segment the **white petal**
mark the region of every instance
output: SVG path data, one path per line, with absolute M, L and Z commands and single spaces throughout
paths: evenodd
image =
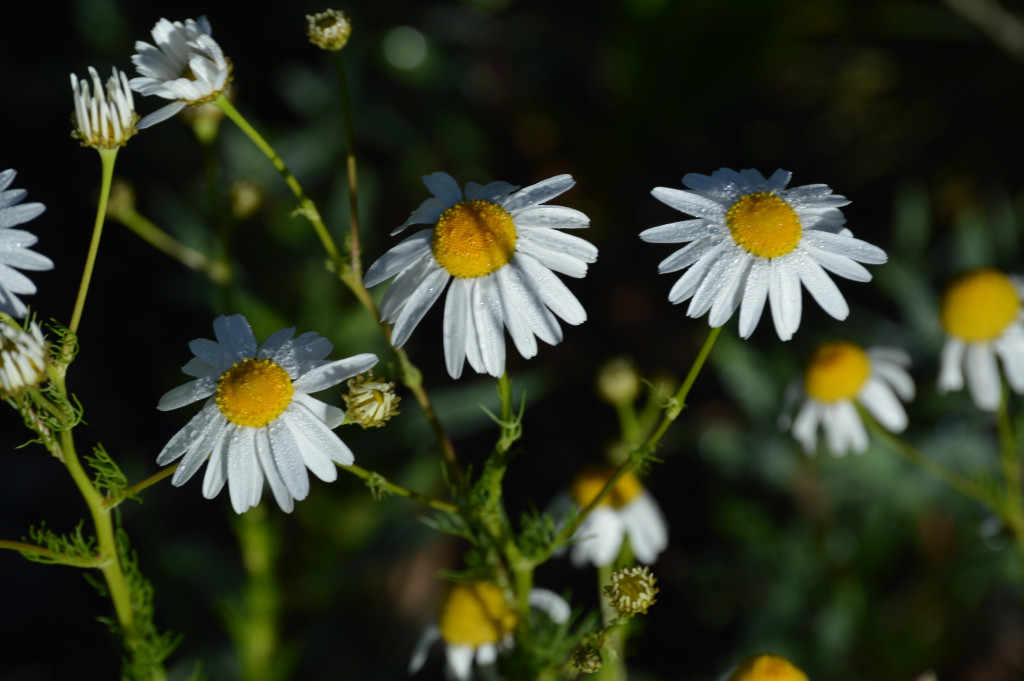
M 498 270 L 495 274 L 496 282 L 501 301 L 505 324 L 520 355 L 527 359 L 531 358 L 537 354 L 537 343 L 532 329 L 520 310 L 521 306 L 514 292 L 519 285 L 510 279 L 513 268 L 506 267 Z
M 481 358 L 488 373 L 498 379 L 505 371 L 505 347 L 503 331 L 503 317 L 501 307 L 500 295 L 497 289 L 497 282 L 495 276 L 486 276 L 475 279 L 475 284 L 472 288 L 471 302 L 473 319 L 479 344 Z
M 163 411 L 173 410 L 211 396 L 216 391 L 217 383 L 213 378 L 200 378 L 177 387 L 164 394 L 158 402 L 157 409 Z
M 408 237 L 388 251 L 370 266 L 364 276 L 364 286 L 369 287 L 375 286 L 401 271 L 406 269 L 422 258 L 430 257 L 431 250 L 430 246 L 433 230 L 423 230 Z
M 955 338 L 948 338 L 941 353 L 940 372 L 937 389 L 942 393 L 963 388 L 964 383 L 962 365 L 966 348 L 963 342 Z
M 908 421 L 905 410 L 893 391 L 887 384 L 875 378 L 870 378 L 859 393 L 858 398 L 868 412 L 872 414 L 877 421 L 888 430 L 898 433 L 906 428 Z
M 257 349 L 257 343 L 251 327 L 245 317 L 240 314 L 228 316 L 218 316 L 213 323 L 214 332 L 227 360 L 231 362 L 235 362 L 254 357 Z
M 970 343 L 967 347 L 966 370 L 968 388 L 975 403 L 981 410 L 996 411 L 999 405 L 1001 394 L 1001 385 L 994 353 L 988 343 Z
M 301 376 L 294 381 L 294 388 L 298 391 L 305 393 L 314 393 L 336 385 L 347 379 L 367 371 L 378 363 L 378 357 L 371 353 L 365 353 L 332 362 L 312 370 Z
M 276 469 L 290 494 L 296 501 L 305 499 L 309 491 L 309 481 L 306 467 L 297 444 L 291 434 L 290 430 L 277 421 L 267 426 L 271 452 Z
M 708 219 L 718 223 L 723 222 L 727 208 L 721 203 L 694 192 L 662 187 L 657 187 L 650 192 L 658 200 L 680 211 L 695 217 Z
M 530 205 L 543 203 L 563 193 L 572 187 L 575 183 L 571 175 L 563 174 L 542 181 L 524 188 L 513 194 L 502 203 L 502 207 L 510 213 L 514 213 Z
M 264 429 L 248 429 L 256 456 L 277 503 L 284 512 L 291 513 L 294 507 L 294 502 L 275 465 L 271 451 L 268 432 Z
M 419 671 L 425 663 L 432 645 L 440 639 L 440 628 L 435 624 L 431 624 L 426 627 L 414 646 L 413 652 L 406 672 L 411 675 Z
M 202 489 L 203 496 L 208 499 L 212 499 L 219 494 L 228 478 L 228 465 L 227 456 L 236 427 L 231 424 L 221 432 L 221 436 L 212 448 L 204 477 Z
M 209 426 L 200 432 L 198 436 L 188 448 L 182 461 L 172 478 L 172 484 L 179 486 L 188 481 L 202 465 L 210 455 L 218 449 L 232 427 L 214 406 L 215 417 L 211 419 Z
M 261 496 L 263 484 L 263 476 L 253 444 L 253 434 L 244 431 L 256 429 L 244 428 L 236 428 L 226 441 L 227 453 L 227 470 L 229 494 L 233 508 L 239 515 L 257 504 Z
M 849 308 L 847 303 L 835 283 L 831 280 L 818 263 L 797 251 L 794 255 L 794 268 L 800 279 L 816 301 L 829 315 L 838 320 L 845 320 L 849 314 Z
M 449 273 L 442 268 L 438 267 L 425 278 L 417 289 L 408 297 L 395 321 L 392 333 L 392 342 L 395 347 L 402 347 L 426 313 L 441 296 L 450 277 Z
M 564 624 L 569 618 L 571 614 L 571 609 L 567 602 L 561 596 L 554 592 L 546 589 L 535 588 L 530 591 L 528 598 L 530 605 L 546 613 L 555 624 Z
M 744 339 L 750 336 L 760 319 L 770 286 L 771 272 L 770 260 L 763 258 L 755 258 L 750 270 L 743 285 L 743 298 L 740 310 L 739 321 L 739 335 Z
M 659 554 L 668 546 L 668 532 L 665 520 L 658 505 L 645 490 L 619 510 L 632 548 L 638 562 L 646 564 L 654 564 Z
M 583 323 L 587 318 L 586 312 L 579 302 L 559 278 L 529 255 L 517 253 L 512 257 L 525 276 L 524 283 L 558 316 L 570 324 L 575 325 Z
M 822 409 L 817 401 L 809 399 L 802 406 L 793 423 L 791 434 L 802 446 L 806 454 L 813 454 L 817 446 L 817 430 L 822 417 Z
M 538 205 L 528 207 L 513 213 L 513 221 L 516 227 L 526 229 L 535 228 L 576 229 L 589 227 L 590 221 L 587 215 L 578 210 L 561 206 Z
M 446 668 L 449 674 L 458 681 L 471 681 L 472 677 L 472 664 L 475 650 L 474 646 L 446 644 Z

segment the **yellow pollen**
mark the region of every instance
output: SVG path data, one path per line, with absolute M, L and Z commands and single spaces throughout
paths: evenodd
M 257 428 L 265 426 L 281 415 L 291 402 L 294 390 L 292 382 L 286 371 L 278 364 L 270 360 L 250 358 L 235 364 L 221 376 L 216 393 L 216 402 L 222 414 L 234 424 Z
M 808 681 L 807 676 L 798 668 L 781 656 L 768 654 L 763 654 L 749 658 L 737 667 L 729 677 L 727 681 Z
M 515 629 L 517 622 L 516 611 L 509 607 L 500 588 L 494 584 L 482 581 L 477 582 L 452 584 L 448 586 L 439 603 L 437 620 L 441 635 L 445 642 L 452 645 L 466 645 L 476 647 L 481 645 L 498 643 Z
M 867 354 L 858 346 L 845 341 L 831 341 L 819 345 L 812 355 L 805 370 L 804 387 L 807 395 L 821 402 L 833 402 L 856 397 L 871 373 L 871 361 Z
M 577 505 L 584 508 L 591 503 L 598 495 L 614 472 L 615 468 L 605 465 L 598 465 L 584 469 L 575 477 L 570 486 L 570 494 Z M 626 472 L 602 500 L 599 505 L 610 505 L 615 508 L 622 508 L 630 502 L 643 491 L 643 487 L 636 475 L 631 472 Z
M 799 217 L 791 206 L 772 192 L 760 192 L 743 196 L 730 207 L 726 215 L 726 221 L 734 241 L 755 256 L 770 258 L 778 257 L 789 253 L 797 247 L 802 233 L 802 227 Z
M 1010 277 L 997 270 L 984 268 L 968 272 L 955 279 L 944 294 L 941 305 L 941 319 L 943 327 L 950 335 L 969 342 L 991 341 L 999 337 L 1020 314 L 1021 306 L 1020 296 Z
M 498 270 L 510 261 L 515 250 L 517 237 L 514 223 L 509 213 L 497 204 L 481 200 L 470 200 L 457 203 L 442 214 L 433 232 L 432 243 L 433 254 L 438 263 L 454 276 L 460 278 L 472 278 L 484 276 Z

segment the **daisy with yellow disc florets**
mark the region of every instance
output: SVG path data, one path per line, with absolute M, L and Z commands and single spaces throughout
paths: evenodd
M 899 349 L 883 347 L 862 348 L 846 341 L 832 341 L 821 344 L 811 356 L 804 373 L 802 386 L 806 399 L 792 424 L 792 433 L 808 454 L 814 453 L 817 445 L 817 433 L 819 424 L 824 431 L 827 447 L 833 455 L 841 456 L 850 451 L 860 453 L 868 448 L 868 436 L 855 404 L 860 404 L 884 427 L 893 432 L 902 432 L 907 426 L 907 414 L 901 402 L 913 399 L 915 392 L 913 380 L 907 371 L 910 361 L 906 353 Z
M 856 281 L 869 281 L 872 277 L 860 263 L 881 264 L 888 258 L 880 248 L 851 236 L 840 208 L 850 202 L 823 184 L 786 188 L 792 174 L 780 169 L 767 178 L 755 170 L 736 171 L 722 168 L 709 176 L 691 173 L 682 178 L 687 190 L 658 187 L 651 192 L 658 200 L 695 218 L 647 229 L 639 236 L 651 243 L 690 243 L 659 263 L 660 274 L 690 268 L 671 288 L 668 299 L 675 304 L 690 300 L 687 315 L 696 319 L 709 311 L 709 326 L 722 327 L 739 307 L 739 331 L 742 338 L 750 337 L 768 299 L 777 333 L 782 340 L 789 340 L 798 328 L 802 317 L 802 285 L 828 314 L 842 321 L 850 311 L 842 294 L 826 272 Z
M 296 500 L 303 500 L 310 490 L 307 468 L 322 480 L 330 482 L 337 478 L 336 464 L 349 465 L 355 460 L 351 451 L 331 430 L 343 422 L 344 411 L 309 396 L 368 370 L 378 361 L 374 354 L 363 354 L 332 362 L 325 359 L 334 347 L 327 339 L 311 331 L 294 338 L 294 327 L 276 331 L 259 347 L 247 320 L 242 315 L 220 316 L 213 323 L 216 340 L 197 339 L 188 344 L 195 356 L 181 370 L 197 379 L 168 392 L 159 400 L 159 410 L 172 410 L 206 398 L 203 408 L 163 449 L 156 460 L 159 466 L 182 460 L 171 481 L 177 487 L 188 481 L 209 457 L 202 493 L 208 499 L 217 495 L 227 481 L 233 509 L 239 514 L 260 503 L 265 477 L 281 509 L 290 513 Z
M 438 639 L 444 642 L 446 654 L 446 675 L 458 681 L 470 681 L 474 663 L 487 678 L 495 678 L 497 659 L 499 653 L 512 647 L 518 616 L 502 589 L 488 580 L 448 584 L 438 605 L 437 622 L 428 626 L 416 644 L 408 669 L 412 675 L 423 667 L 431 647 Z M 543 589 L 531 589 L 529 596 L 529 604 L 545 613 L 558 625 L 567 621 L 571 613 L 569 605 L 556 593 Z
M 963 389 L 965 377 L 971 397 L 979 409 L 997 411 L 1001 397 L 1001 383 L 996 357 L 1001 361 L 1007 381 L 1015 393 L 1024 394 L 1024 279 L 1009 276 L 998 270 L 985 268 L 968 272 L 955 279 L 946 290 L 941 302 L 941 323 L 948 336 L 942 355 L 938 387 L 941 392 Z
M 537 337 L 553 346 L 563 339 L 558 318 L 576 326 L 587 319 L 584 308 L 554 272 L 577 278 L 585 276 L 588 264 L 596 261 L 597 249 L 591 243 L 560 230 L 588 227 L 588 216 L 572 208 L 542 205 L 575 185 L 571 175 L 560 175 L 522 189 L 504 182 L 494 182 L 484 186 L 469 182 L 463 191 L 451 176 L 439 171 L 422 179 L 434 196 L 426 200 L 393 235 L 415 224 L 430 224 L 433 228 L 413 234 L 386 253 L 367 270 L 365 284 L 372 287 L 397 274 L 381 303 L 381 316 L 393 324 L 392 345 L 401 347 L 450 282 L 444 313 L 444 350 L 447 369 L 453 378 L 460 377 L 465 360 L 476 372 L 500 377 L 505 369 L 505 327 L 522 357 L 531 359 L 537 352 Z

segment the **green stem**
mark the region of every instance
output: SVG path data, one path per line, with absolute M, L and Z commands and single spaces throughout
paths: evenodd
M 389 481 L 379 474 L 367 470 L 357 465 L 339 465 L 340 468 L 364 480 L 375 479 L 375 483 L 390 493 L 399 496 L 418 502 L 440 511 L 451 513 L 458 513 L 460 509 L 457 505 L 430 497 L 419 493 L 397 484 Z
M 610 564 L 598 567 L 597 577 L 602 619 L 602 623 L 605 629 L 601 648 L 603 663 L 601 668 L 594 677 L 595 681 L 624 681 L 626 677 L 626 670 L 623 658 L 624 636 L 624 628 L 615 624 L 623 622 L 619 612 L 611 605 L 611 600 L 604 592 L 604 587 L 611 584 L 611 577 L 614 570 L 614 564 Z
M 117 507 L 126 500 L 135 496 L 147 488 L 166 478 L 171 476 L 177 469 L 181 462 L 166 467 L 157 473 L 152 475 L 140 482 L 125 489 L 116 495 L 105 498 L 102 503 L 103 508 L 109 510 Z
M 242 677 L 247 681 L 272 681 L 282 677 L 288 656 L 280 655 L 279 626 L 280 599 L 276 574 L 276 563 L 279 553 L 278 533 L 268 526 L 265 507 L 257 506 L 237 519 L 235 527 L 247 579 L 243 591 L 243 604 L 240 610 L 229 615 L 229 626 L 238 646 Z
M 1024 496 L 1022 496 L 1021 463 L 1017 450 L 1016 440 L 1008 408 L 1007 391 L 1003 389 L 1003 394 L 997 414 L 997 425 L 1000 443 L 1001 459 L 1006 495 L 1003 511 L 1004 518 L 1014 535 L 1021 557 L 1024 558 Z
M 6 540 L 0 540 L 0 549 L 7 549 L 17 551 L 24 554 L 31 554 L 59 564 L 75 567 L 86 568 L 98 568 L 102 566 L 103 560 L 97 557 L 70 556 L 66 554 L 55 552 L 39 545 L 16 541 Z
M 350 207 L 350 238 L 349 249 L 351 270 L 360 276 L 362 271 L 357 194 L 357 168 L 355 151 L 351 109 L 343 59 L 341 50 L 335 50 L 331 52 L 335 66 L 341 98 L 346 148 L 346 165 L 349 191 Z
M 77 332 L 81 319 L 96 260 L 106 214 L 106 210 L 111 188 L 113 173 L 118 147 L 112 148 L 99 148 L 102 170 L 101 189 L 92 237 L 71 321 L 68 327 L 73 334 Z

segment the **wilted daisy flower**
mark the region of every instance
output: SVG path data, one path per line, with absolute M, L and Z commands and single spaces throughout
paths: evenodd
M 716 328 L 728 321 L 739 306 L 739 331 L 742 338 L 750 337 L 759 320 L 767 297 L 777 333 L 782 340 L 789 340 L 801 323 L 802 284 L 826 312 L 840 321 L 849 315 L 848 305 L 826 270 L 853 281 L 869 281 L 872 277 L 860 263 L 882 264 L 888 257 L 880 248 L 852 237 L 840 208 L 850 202 L 823 184 L 786 188 L 792 173 L 780 169 L 766 179 L 756 170 L 735 171 L 723 168 L 709 176 L 691 173 L 682 178 L 689 191 L 657 187 L 651 193 L 662 202 L 695 218 L 647 229 L 639 236 L 651 243 L 690 243 L 659 263 L 659 273 L 668 273 L 690 268 L 671 288 L 668 299 L 675 304 L 690 300 L 687 315 L 696 319 L 710 310 L 709 325 Z
M 136 53 L 131 59 L 141 76 L 130 79 L 131 88 L 143 95 L 153 95 L 175 101 L 142 118 L 137 127 L 143 129 L 169 118 L 187 106 L 196 106 L 216 100 L 226 89 L 231 80 L 232 64 L 223 54 L 221 49 L 211 36 L 211 27 L 205 16 L 197 20 L 187 19 L 184 23 L 161 18 L 151 31 L 155 46 L 143 41 L 136 41 Z
M 26 388 L 40 385 L 45 378 L 48 355 L 48 346 L 38 325 L 33 321 L 23 330 L 7 324 L 0 322 L 0 400 L 19 394 Z
M 913 399 L 916 388 L 907 370 L 911 360 L 905 352 L 896 348 L 874 347 L 865 350 L 847 341 L 829 341 L 818 346 L 809 360 L 803 376 L 803 389 L 806 399 L 793 422 L 792 433 L 809 455 L 816 450 L 818 425 L 823 428 L 829 452 L 840 457 L 850 451 L 861 453 L 868 447 L 868 436 L 854 403 L 859 403 L 883 426 L 893 432 L 901 432 L 907 427 L 907 415 L 901 402 Z
M 400 413 L 398 406 L 401 398 L 395 394 L 395 386 L 393 382 L 374 380 L 372 370 L 365 376 L 357 376 L 347 381 L 349 392 L 343 396 L 346 406 L 346 422 L 357 423 L 364 429 L 372 427 L 383 427 L 387 421 Z
M 445 643 L 446 657 L 446 675 L 459 681 L 467 681 L 472 678 L 473 660 L 484 673 L 493 672 L 500 652 L 513 646 L 513 634 L 518 622 L 517 613 L 498 586 L 488 581 L 465 582 L 448 584 L 438 605 L 437 622 L 428 626 L 415 646 L 407 672 L 413 674 L 420 670 L 426 661 L 431 646 L 439 639 Z M 569 619 L 570 608 L 562 598 L 553 592 L 542 589 L 532 589 L 529 595 L 530 605 L 543 611 L 556 623 L 560 624 Z
M 41 203 L 35 202 L 15 205 L 28 194 L 25 189 L 8 189 L 17 174 L 12 168 L 0 173 L 0 311 L 19 318 L 26 316 L 27 309 L 17 294 L 34 294 L 37 289 L 30 279 L 16 269 L 41 271 L 53 269 L 53 263 L 50 259 L 29 249 L 38 239 L 27 231 L 9 228 L 30 221 L 46 210 Z
M 749 658 L 736 667 L 728 677 L 726 681 L 808 681 L 807 675 L 785 658 L 777 655 L 767 654 L 761 654 Z
M 505 368 L 505 343 L 503 326 L 507 328 L 518 351 L 527 360 L 537 353 L 536 337 L 552 345 L 559 343 L 563 335 L 556 316 L 575 326 L 586 320 L 586 312 L 571 292 L 553 272 L 581 278 L 598 255 L 596 247 L 582 239 L 559 230 L 588 227 L 588 216 L 568 207 L 541 205 L 575 185 L 571 175 L 560 175 L 522 189 L 500 181 L 483 186 L 470 182 L 463 191 L 451 176 L 439 171 L 422 179 L 434 197 L 426 200 L 393 235 L 416 223 L 434 225 L 407 238 L 378 259 L 366 273 L 365 284 L 370 287 L 398 274 L 382 300 L 381 316 L 394 324 L 392 343 L 401 348 L 430 307 L 439 299 L 452 278 L 444 313 L 444 348 L 447 370 L 454 379 L 460 377 L 465 359 L 475 371 L 501 377 Z
M 91 92 L 89 81 L 71 74 L 75 111 L 73 121 L 75 128 L 72 135 L 82 141 L 82 145 L 97 148 L 112 148 L 125 145 L 128 139 L 135 134 L 135 126 L 138 116 L 135 111 L 132 92 L 125 74 L 113 67 L 112 76 L 107 80 L 105 92 L 96 69 L 88 68 L 92 84 Z
M 307 15 L 307 35 L 311 43 L 325 50 L 335 51 L 340 50 L 347 44 L 352 31 L 351 22 L 345 13 L 334 9 L 329 9 L 312 15 Z
M 188 481 L 209 457 L 202 493 L 208 499 L 217 495 L 227 481 L 233 509 L 239 514 L 259 503 L 265 477 L 281 509 L 291 512 L 294 500 L 304 500 L 310 488 L 306 468 L 328 483 L 338 477 L 335 464 L 350 465 L 353 461 L 352 451 L 330 430 L 343 422 L 343 411 L 309 396 L 367 370 L 378 361 L 374 354 L 362 354 L 334 362 L 325 359 L 334 346 L 325 338 L 309 331 L 293 339 L 294 327 L 276 331 L 259 347 L 244 315 L 220 316 L 213 323 L 216 340 L 198 339 L 188 344 L 195 356 L 183 368 L 183 372 L 197 379 L 168 392 L 159 401 L 158 410 L 172 410 L 208 397 L 201 411 L 164 446 L 156 461 L 162 466 L 184 457 L 171 482 L 178 487 Z
M 585 518 L 576 531 L 569 551 L 573 566 L 581 567 L 589 563 L 599 567 L 613 564 L 621 549 L 623 540 L 628 537 L 633 553 L 639 563 L 653 563 L 668 544 L 668 533 L 665 520 L 658 505 L 632 472 L 627 472 L 618 481 L 597 507 Z M 596 465 L 584 469 L 573 480 L 568 494 L 558 497 L 553 504 L 556 514 L 563 514 L 570 503 L 582 510 L 596 498 L 616 469 L 607 465 Z
M 1001 395 L 1001 385 L 996 357 L 1001 361 L 1007 381 L 1015 393 L 1024 393 L 1024 312 L 1021 305 L 1024 294 L 1024 279 L 1011 277 L 995 269 L 982 268 L 962 274 L 951 283 L 943 296 L 941 306 L 941 322 L 948 336 L 942 355 L 938 387 L 941 392 L 963 389 L 965 373 L 970 394 L 978 408 L 994 412 L 998 408 Z

